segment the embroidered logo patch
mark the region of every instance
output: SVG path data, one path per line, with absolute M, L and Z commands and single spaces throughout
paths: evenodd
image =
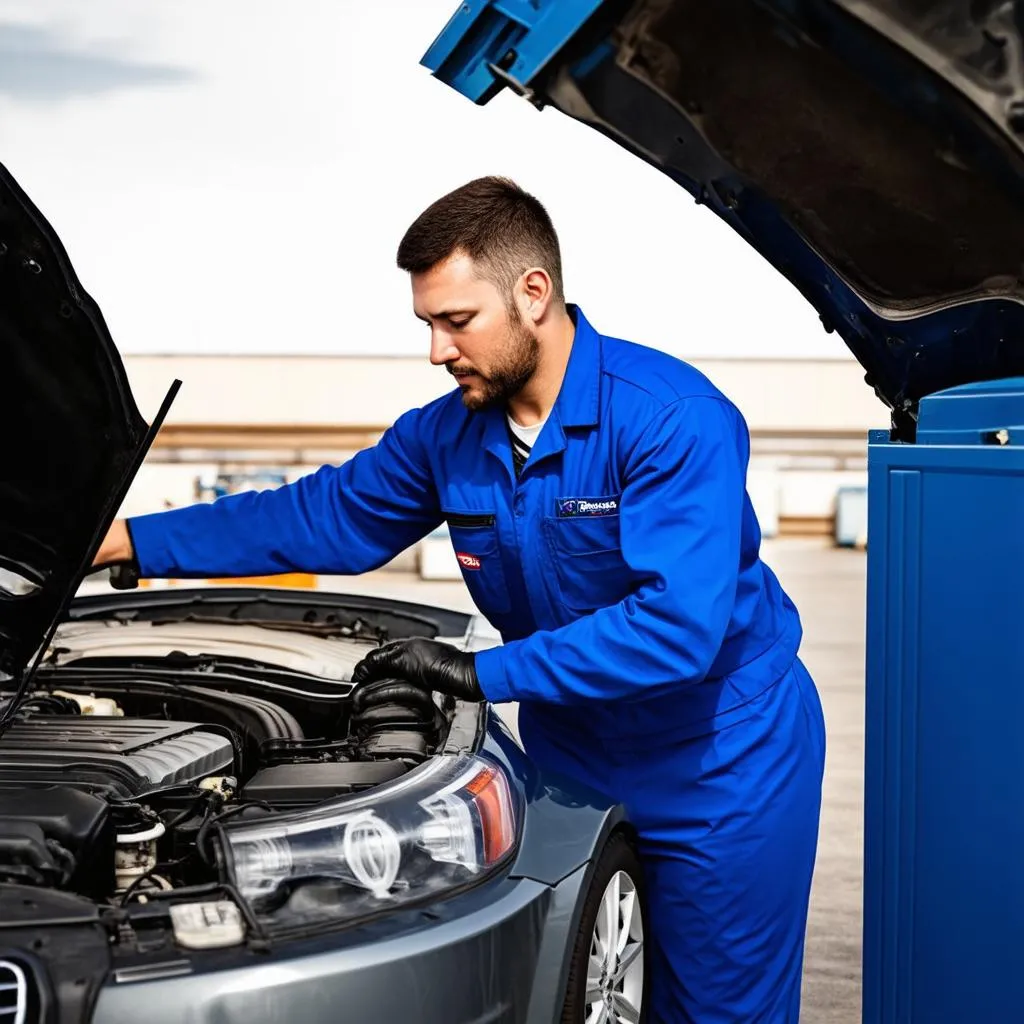
M 481 559 L 475 555 L 463 552 L 456 552 L 457 559 L 462 567 L 469 570 L 480 570 L 482 565 Z
M 596 498 L 560 498 L 556 500 L 556 509 L 558 518 L 588 517 L 612 515 L 617 514 L 619 510 L 619 502 L 617 497 L 598 497 Z

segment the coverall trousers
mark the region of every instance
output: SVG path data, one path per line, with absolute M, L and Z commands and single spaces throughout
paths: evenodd
M 572 734 L 545 728 L 543 707 L 521 708 L 520 728 L 525 747 L 542 767 L 573 777 L 625 805 L 639 832 L 639 846 L 649 893 L 647 964 L 652 976 L 650 1024 L 796 1024 L 799 1014 L 805 927 L 816 850 L 825 746 L 823 715 L 815 686 L 799 659 L 788 673 L 749 705 L 749 714 L 717 731 L 667 745 L 602 741 L 586 734 L 585 727 Z

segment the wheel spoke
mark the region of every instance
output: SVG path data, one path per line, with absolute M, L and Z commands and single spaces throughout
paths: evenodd
M 620 930 L 620 883 L 619 876 L 617 873 L 610 882 L 604 896 L 603 907 L 605 922 L 605 933 L 604 937 L 606 957 L 605 961 L 607 969 L 612 969 L 614 965 L 614 956 L 617 952 Z
M 623 982 L 630 968 L 631 968 L 643 952 L 643 942 L 635 942 L 628 944 L 619 959 L 613 980 L 616 984 Z
M 638 1009 L 620 992 L 612 992 L 612 1004 L 614 1011 L 620 1020 L 632 1024 L 639 1024 L 640 1017 Z
M 620 902 L 622 917 L 621 931 L 616 948 L 616 955 L 621 956 L 630 938 L 631 931 L 636 904 L 636 894 L 634 890 L 623 895 Z

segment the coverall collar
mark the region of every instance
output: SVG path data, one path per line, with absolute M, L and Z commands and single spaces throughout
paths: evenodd
M 542 459 L 564 450 L 566 446 L 564 428 L 598 426 L 600 419 L 600 383 L 602 371 L 602 353 L 600 336 L 587 320 L 579 306 L 567 303 L 567 310 L 575 325 L 573 343 L 563 382 L 554 406 L 527 463 L 527 470 Z M 484 414 L 487 418 L 483 446 L 507 465 L 511 474 L 510 445 L 506 423 L 506 409 L 488 409 Z
M 600 383 L 602 371 L 601 337 L 586 319 L 581 309 L 574 304 L 567 304 L 567 310 L 575 325 L 573 344 L 562 385 L 554 409 L 562 425 L 567 428 L 594 426 L 599 424 Z

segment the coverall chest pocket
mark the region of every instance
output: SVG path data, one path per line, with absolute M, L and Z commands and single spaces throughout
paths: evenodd
M 510 600 L 503 568 L 495 515 L 491 513 L 462 513 L 446 512 L 445 516 L 454 550 L 464 581 L 477 608 L 488 618 L 507 614 L 510 610 Z
M 554 578 L 559 590 L 559 599 L 566 609 L 576 614 L 585 614 L 619 602 L 629 591 L 629 571 L 621 552 L 618 514 L 589 517 L 550 518 L 545 521 L 545 530 L 554 568 Z

